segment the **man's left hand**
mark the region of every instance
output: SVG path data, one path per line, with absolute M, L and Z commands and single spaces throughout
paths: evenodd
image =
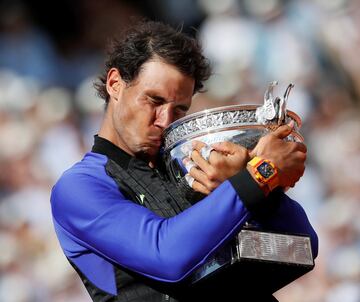
M 207 161 L 201 155 L 201 149 L 207 145 L 200 141 L 193 141 L 193 150 L 191 153 L 191 159 L 193 162 L 197 165 L 190 169 L 189 173 L 194 179 L 192 186 L 194 190 L 207 195 L 216 188 L 224 181 L 246 167 L 246 163 L 248 162 L 249 158 L 248 150 L 242 146 L 229 142 L 224 142 L 216 143 L 211 145 L 212 150 Z M 184 162 L 189 161 L 190 159 L 186 158 Z

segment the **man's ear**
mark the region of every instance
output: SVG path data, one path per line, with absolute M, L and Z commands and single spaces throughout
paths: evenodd
M 110 100 L 111 99 L 117 100 L 118 97 L 117 97 L 120 90 L 123 89 L 124 83 L 124 82 L 121 77 L 120 73 L 117 68 L 112 68 L 108 71 L 107 76 L 106 87 L 107 91 L 110 96 Z

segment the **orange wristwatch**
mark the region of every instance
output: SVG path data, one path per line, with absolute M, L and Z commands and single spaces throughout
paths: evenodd
M 268 186 L 268 189 L 271 191 L 276 188 L 279 184 L 278 173 L 276 166 L 269 160 L 263 159 L 256 156 L 253 159 L 248 162 L 248 166 L 250 166 L 257 181 Z

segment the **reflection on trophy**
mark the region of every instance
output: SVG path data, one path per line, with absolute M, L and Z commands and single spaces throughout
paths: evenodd
M 303 137 L 300 135 L 301 119 L 293 112 L 286 109 L 288 97 L 293 85 L 288 86 L 283 96 L 274 96 L 273 91 L 278 82 L 271 82 L 265 92 L 263 105 L 239 105 L 222 107 L 195 113 L 178 120 L 169 126 L 165 132 L 165 139 L 164 158 L 170 177 L 187 199 L 194 203 L 203 196 L 195 191 L 189 186 L 188 171 L 189 167 L 185 167 L 183 160 L 192 151 L 192 140 L 198 140 L 210 145 L 217 142 L 230 141 L 250 149 L 254 148 L 260 138 L 281 125 L 291 121 L 295 122 L 294 131 L 285 139 L 295 141 L 303 141 Z M 271 294 L 314 268 L 314 264 L 309 237 L 301 234 L 281 234 L 257 228 L 249 224 L 241 230 L 229 244 L 224 247 L 193 274 L 192 279 L 194 287 L 207 286 L 221 282 L 246 289 L 255 284 L 261 284 L 261 289 Z M 241 270 L 242 274 L 236 274 L 236 270 Z

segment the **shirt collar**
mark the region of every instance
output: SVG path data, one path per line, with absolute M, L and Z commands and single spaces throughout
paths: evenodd
M 95 153 L 103 154 L 118 164 L 124 169 L 128 169 L 129 165 L 144 169 L 151 169 L 148 163 L 141 159 L 135 157 L 127 153 L 123 150 L 114 144 L 110 141 L 95 134 L 94 139 L 94 144 L 91 151 Z M 164 170 L 164 164 L 162 158 L 162 154 L 163 150 L 160 150 L 158 157 L 157 164 L 157 169 Z
M 94 144 L 91 151 L 95 153 L 97 153 L 102 154 L 106 156 L 110 159 L 113 160 L 122 167 L 126 169 L 127 169 L 130 162 L 134 157 L 130 155 L 110 141 L 104 138 L 97 135 L 95 135 L 94 138 Z

